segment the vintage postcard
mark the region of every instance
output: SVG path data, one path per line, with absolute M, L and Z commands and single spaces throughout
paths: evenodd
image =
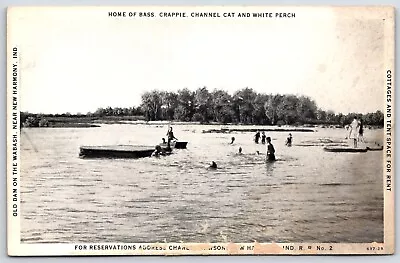
M 389 6 L 318 7 L 286 6 L 118 6 L 112 7 L 9 7 L 7 15 L 7 186 L 8 254 L 12 256 L 71 255 L 259 255 L 394 254 L 394 249 L 394 41 L 394 8 Z

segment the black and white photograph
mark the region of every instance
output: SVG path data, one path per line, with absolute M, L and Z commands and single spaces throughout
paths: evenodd
M 320 7 L 304 6 L 174 6 L 109 7 L 9 7 L 7 14 L 7 210 L 9 255 L 224 255 L 281 254 L 394 254 L 394 170 L 394 8 L 387 6 Z

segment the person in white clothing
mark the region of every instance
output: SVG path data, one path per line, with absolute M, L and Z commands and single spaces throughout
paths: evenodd
M 356 115 L 350 125 L 350 127 L 349 138 L 353 139 L 354 147 L 355 148 L 357 148 L 357 144 L 359 133 L 360 126 L 360 122 L 358 120 Z

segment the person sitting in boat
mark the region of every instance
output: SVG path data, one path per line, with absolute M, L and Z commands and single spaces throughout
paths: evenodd
M 269 137 L 266 138 L 267 144 L 267 161 L 274 161 L 276 160 L 275 155 L 275 151 L 274 147 L 271 142 L 271 138 Z
M 286 143 L 285 143 L 288 147 L 292 146 L 292 135 L 293 134 L 289 133 L 289 137 L 286 139 Z
M 169 144 L 168 145 L 165 139 L 165 138 L 162 138 L 162 142 L 160 146 L 163 145 L 161 146 L 165 147 L 166 144 L 168 146 L 165 148 L 162 148 L 164 152 L 172 152 L 172 149 Z

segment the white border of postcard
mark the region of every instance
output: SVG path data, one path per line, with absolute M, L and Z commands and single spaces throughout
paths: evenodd
M 385 69 L 385 83 L 382 83 L 382 92 L 385 92 L 385 138 L 383 166 L 384 206 L 384 243 L 378 243 L 244 243 L 82 243 L 60 244 L 21 244 L 20 239 L 20 132 L 19 114 L 20 110 L 19 87 L 21 78 L 19 64 L 19 55 L 21 51 L 18 46 L 18 39 L 13 34 L 13 13 L 25 7 L 13 7 L 8 9 L 7 56 L 7 222 L 8 254 L 12 256 L 77 255 L 249 255 L 272 254 L 300 255 L 355 254 L 394 254 L 394 239 L 395 235 L 394 220 L 394 141 L 395 114 L 394 107 L 394 59 L 395 55 L 394 48 L 395 37 L 394 32 L 394 7 L 386 7 L 334 7 L 338 8 L 365 8 L 366 14 L 385 20 L 385 55 L 384 59 Z M 193 9 L 198 7 L 141 7 L 141 9 L 156 10 L 182 10 Z M 231 7 L 208 7 L 217 12 L 243 8 L 230 6 Z M 135 8 L 117 7 L 122 10 Z M 79 8 L 98 8 L 96 7 L 75 7 Z M 277 8 L 288 8 L 286 7 L 272 7 Z

